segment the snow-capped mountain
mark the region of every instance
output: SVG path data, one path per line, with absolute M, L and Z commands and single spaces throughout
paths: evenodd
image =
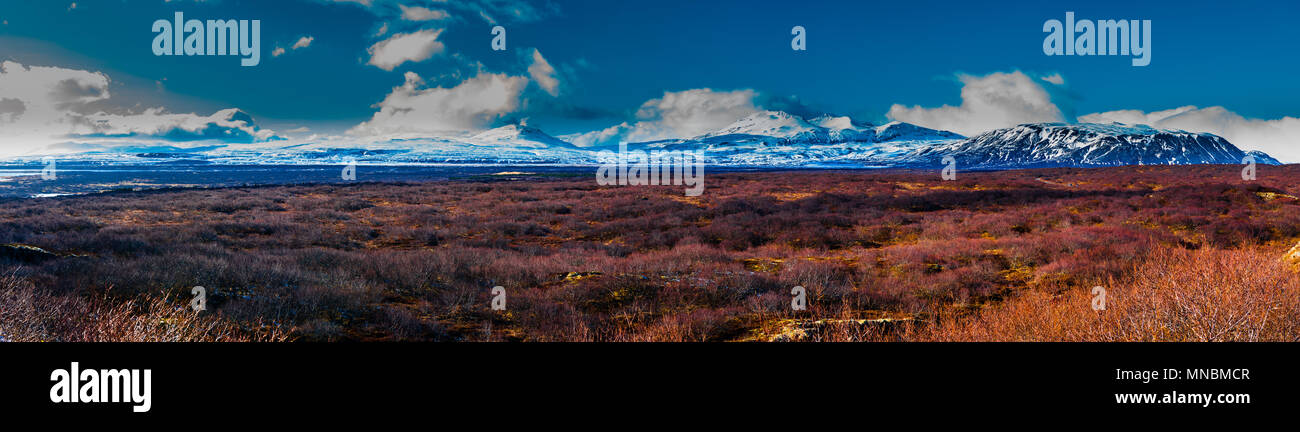
M 812 124 L 799 117 L 781 111 L 765 111 L 745 117 L 719 130 L 707 133 L 694 138 L 696 140 L 706 140 L 711 138 L 733 136 L 756 136 L 794 140 L 815 140 L 825 136 L 826 129 Z
M 722 129 L 689 139 L 695 141 L 741 140 L 752 137 L 771 142 L 773 137 L 791 143 L 818 143 L 827 144 L 847 142 L 873 143 L 902 139 L 921 141 L 953 140 L 964 138 L 954 133 L 929 129 L 914 125 L 900 122 L 893 122 L 879 126 L 856 121 L 846 116 L 837 117 L 825 115 L 809 120 L 781 111 L 763 111 L 743 118 Z
M 1079 124 L 1039 123 L 1022 125 L 988 132 L 963 140 L 924 147 L 903 157 L 903 162 L 914 164 L 938 164 L 944 156 L 952 156 L 960 167 L 971 169 L 997 169 L 1068 166 L 1072 167 L 1134 165 L 1233 164 L 1240 164 L 1247 155 L 1254 155 L 1258 164 L 1281 164 L 1263 152 L 1245 152 L 1221 137 L 1212 134 L 1156 129 L 1146 125 L 1106 124 L 1085 123 Z
M 758 166 L 864 166 L 875 167 L 896 165 L 896 158 L 929 145 L 961 139 L 960 135 L 899 122 L 893 122 L 878 126 L 855 121 L 848 117 L 822 116 L 809 120 L 782 111 L 765 111 L 750 115 L 716 131 L 685 139 L 655 141 L 629 144 L 630 148 L 648 150 L 690 150 L 703 152 L 707 161 L 712 164 Z
M 1219 136 L 1174 130 L 1161 130 L 1142 125 L 1106 124 L 1026 124 L 988 132 L 967 139 L 956 134 L 900 122 L 875 125 L 840 116 L 823 116 L 807 119 L 781 111 L 765 111 L 750 115 L 722 128 L 690 138 L 627 144 L 628 150 L 685 150 L 701 152 L 707 165 L 770 167 L 936 167 L 944 156 L 954 156 L 962 169 L 1006 169 L 1065 166 L 1104 166 L 1142 164 L 1239 164 L 1249 154 L 1260 164 L 1279 164 L 1277 160 L 1261 152 L 1244 152 Z M 561 165 L 588 166 L 600 163 L 599 151 L 617 150 L 617 146 L 579 147 L 520 122 L 480 132 L 437 137 L 401 136 L 365 140 L 338 136 L 293 142 L 273 141 L 245 144 L 199 141 L 185 147 L 163 146 L 124 146 L 59 156 L 60 160 L 134 164 L 165 163 L 184 161 L 220 164 L 337 164 L 350 163 L 385 165 L 454 164 L 497 165 Z
M 511 164 L 583 165 L 596 163 L 593 153 L 547 134 L 539 129 L 523 124 L 510 124 L 470 135 L 429 138 L 394 138 L 362 144 L 324 142 L 284 148 L 275 153 L 286 163 L 300 163 L 313 161 L 332 163 L 342 160 L 354 160 L 359 163 L 385 164 Z
M 510 147 L 541 148 L 575 148 L 572 144 L 549 135 L 539 129 L 521 123 L 508 125 L 492 129 L 473 135 L 469 140 L 478 143 L 500 145 Z
M 271 142 L 248 145 L 217 145 L 184 149 L 178 148 L 141 150 L 137 147 L 126 147 L 60 157 L 66 160 L 109 163 L 147 163 L 183 160 L 208 162 L 218 164 L 340 164 L 347 163 L 396 165 L 417 164 L 455 164 L 514 165 L 540 164 L 555 165 L 585 165 L 597 163 L 595 154 L 549 135 L 539 129 L 522 124 L 511 124 L 473 134 L 452 135 L 443 137 L 395 137 L 365 140 L 335 138 L 314 140 L 293 144 Z

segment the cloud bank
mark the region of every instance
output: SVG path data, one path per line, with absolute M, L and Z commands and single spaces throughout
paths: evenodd
M 359 136 L 398 138 L 451 135 L 482 129 L 501 117 L 518 109 L 520 105 L 520 97 L 528 82 L 528 78 L 494 73 L 481 73 L 450 88 L 425 88 L 425 81 L 414 72 L 406 72 L 404 84 L 396 88 L 377 106 L 379 110 L 371 119 L 351 129 L 348 133 Z
M 891 119 L 936 129 L 952 131 L 968 136 L 975 135 L 986 131 L 1025 123 L 1066 121 L 1060 109 L 1052 102 L 1049 93 L 1040 85 L 1021 71 L 1006 73 L 993 73 L 985 76 L 959 75 L 958 78 L 963 85 L 961 92 L 962 103 L 958 106 L 946 105 L 934 108 L 893 104 L 886 115 Z M 1052 81 L 1062 80 L 1059 75 L 1047 78 Z
M 0 63 L 0 131 L 0 154 L 10 156 L 54 153 L 69 150 L 77 143 L 97 142 L 107 138 L 124 139 L 122 145 L 145 140 L 177 142 L 205 140 L 226 143 L 248 143 L 276 139 L 275 132 L 258 128 L 248 114 L 234 108 L 222 110 L 207 116 L 190 113 L 169 113 L 162 107 L 149 108 L 141 112 L 122 111 L 110 113 L 96 107 L 108 102 L 110 79 L 103 73 L 55 67 L 27 66 L 11 61 Z
M 673 92 L 665 92 L 663 97 L 644 102 L 636 112 L 637 123 L 626 122 L 604 129 L 581 134 L 568 135 L 563 138 L 578 146 L 592 146 L 616 144 L 621 141 L 628 142 L 639 142 L 692 137 L 724 127 L 761 109 L 756 102 L 759 93 L 752 90 L 719 91 L 704 88 Z
M 449 87 L 430 87 L 417 73 L 406 71 L 403 84 L 394 88 L 376 107 L 380 109 L 368 120 L 350 129 L 347 134 L 357 137 L 377 139 L 441 137 L 464 135 L 483 130 L 517 112 L 527 103 L 526 92 L 530 83 L 536 83 L 538 88 L 552 97 L 558 95 L 561 84 L 555 68 L 534 48 L 525 75 L 516 75 L 478 71 L 476 75 Z

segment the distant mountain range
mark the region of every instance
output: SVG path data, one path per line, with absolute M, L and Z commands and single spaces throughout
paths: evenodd
M 969 138 L 953 133 L 900 122 L 875 125 L 845 117 L 823 116 L 807 119 L 780 111 L 761 111 L 720 129 L 690 138 L 631 143 L 626 146 L 631 150 L 699 150 L 709 165 L 767 167 L 937 167 L 944 156 L 953 156 L 960 169 L 999 169 L 1133 165 L 1238 164 L 1247 156 L 1254 156 L 1258 164 L 1280 164 L 1277 160 L 1261 152 L 1244 152 L 1226 140 L 1213 134 L 1156 129 L 1145 125 L 1040 123 L 1027 124 L 991 131 Z M 617 149 L 617 145 L 580 147 L 525 124 L 513 124 L 461 137 L 393 139 L 361 146 L 330 141 L 291 145 L 276 142 L 183 149 L 173 147 L 131 148 L 129 153 L 113 150 L 60 156 L 64 159 L 99 161 L 107 163 L 139 163 L 187 161 L 232 164 L 339 164 L 353 161 L 364 164 L 379 164 L 592 165 L 598 163 L 596 152 Z
M 847 117 L 823 116 L 808 120 L 783 112 L 767 111 L 754 114 L 739 120 L 724 128 L 692 138 L 628 144 L 630 149 L 658 150 L 693 150 L 702 152 L 709 164 L 741 166 L 807 166 L 811 167 L 850 166 L 880 167 L 894 166 L 906 155 L 929 146 L 961 139 L 961 135 L 894 121 L 880 126 L 855 121 Z
M 918 164 L 937 163 L 945 156 L 952 156 L 960 167 L 971 169 L 991 169 L 1049 167 L 1072 167 L 1138 165 L 1239 164 L 1247 156 L 1254 156 L 1258 164 L 1281 164 L 1263 152 L 1245 152 L 1221 137 L 1212 134 L 1156 129 L 1145 125 L 1040 123 L 1023 125 L 991 131 L 966 139 L 926 147 L 906 156 L 907 162 Z

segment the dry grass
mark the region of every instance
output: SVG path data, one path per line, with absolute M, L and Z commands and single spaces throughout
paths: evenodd
M 1300 165 L 1262 168 L 1259 182 L 1241 183 L 1238 166 L 1130 167 L 968 173 L 955 182 L 942 182 L 935 172 L 886 171 L 717 173 L 710 176 L 705 196 L 685 198 L 676 187 L 596 187 L 589 177 L 389 184 L 304 185 L 128 192 L 37 200 L 0 200 L 0 275 L 10 274 L 0 306 L 0 330 L 16 340 L 280 340 L 337 341 L 724 341 L 771 340 L 779 333 L 801 331 L 816 340 L 1286 340 L 1293 316 L 1294 280 L 1277 259 L 1300 238 L 1300 203 L 1280 196 L 1300 194 Z M 184 308 L 194 285 L 208 287 L 208 311 L 197 315 Z M 1088 307 L 1095 284 L 1109 288 L 1109 309 L 1099 315 Z M 509 311 L 491 311 L 491 287 L 507 287 Z M 791 287 L 807 288 L 808 311 L 790 311 Z M 51 252 L 33 254 L 23 244 Z
M 1004 304 L 965 318 L 950 318 L 935 325 L 911 330 L 904 339 L 934 341 L 1164 341 L 1187 342 L 1242 341 L 1300 341 L 1300 275 L 1278 260 L 1277 251 L 1253 249 L 1238 250 L 1207 250 L 1191 251 L 1168 249 L 1155 254 L 1124 281 L 1106 288 L 1106 308 L 1097 312 L 1091 307 L 1095 297 L 1087 287 L 1077 287 L 1062 293 L 1039 291 L 1027 292 Z
M 275 326 L 265 326 L 255 329 L 243 329 L 214 317 L 211 313 L 197 312 L 185 306 L 170 303 L 167 297 L 138 297 L 130 300 L 117 302 L 102 298 L 83 298 L 67 296 L 54 296 L 41 292 L 26 281 L 13 276 L 0 278 L 0 340 L 16 342 L 280 342 L 288 340 L 286 331 Z

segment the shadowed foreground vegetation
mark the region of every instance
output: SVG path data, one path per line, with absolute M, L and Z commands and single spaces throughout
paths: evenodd
M 1260 167 L 1258 182 L 1241 182 L 1238 166 L 1192 166 L 1032 170 L 959 174 L 958 181 L 940 182 L 938 172 L 809 172 L 708 174 L 704 196 L 684 197 L 681 187 L 599 187 L 590 177 L 393 184 L 309 185 L 151 191 L 0 201 L 0 337 L 9 340 L 94 341 L 468 340 L 479 341 L 1072 340 L 1109 341 L 1296 340 L 1300 330 L 1300 277 L 1283 256 L 1300 238 L 1300 166 Z M 207 288 L 206 312 L 188 308 L 195 285 Z M 808 309 L 791 311 L 793 286 L 806 287 Z M 506 288 L 506 311 L 490 310 L 493 286 Z M 1093 286 L 1106 289 L 1106 310 L 1093 311 Z

